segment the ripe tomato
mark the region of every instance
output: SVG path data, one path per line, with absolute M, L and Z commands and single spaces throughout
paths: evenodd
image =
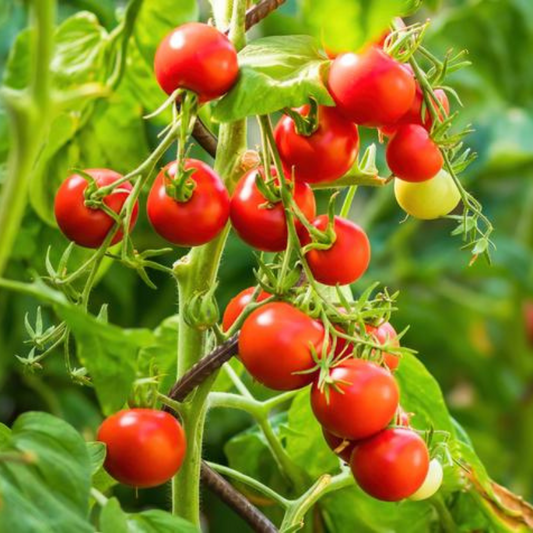
M 272 252 L 282 251 L 286 248 L 288 235 L 285 212 L 281 201 L 270 205 L 256 186 L 256 178 L 260 176 L 264 177 L 264 169 L 262 167 L 246 172 L 237 185 L 231 200 L 230 215 L 232 225 L 241 239 L 251 246 L 260 250 Z M 313 192 L 309 185 L 299 182 L 295 182 L 293 194 L 296 203 L 307 218 L 311 219 L 315 216 L 316 206 Z M 297 231 L 302 232 L 302 227 L 300 223 L 296 222 Z M 271 169 L 271 175 L 276 176 L 275 169 Z
M 418 219 L 426 220 L 430 220 L 445 216 L 452 212 L 461 200 L 461 195 L 452 177 L 444 170 L 440 170 L 433 179 L 418 183 L 412 183 L 398 179 L 394 179 L 394 190 L 396 199 L 401 208 L 408 214 Z
M 184 166 L 185 170 L 194 169 L 190 177 L 196 185 L 189 200 L 185 202 L 180 202 L 167 195 L 165 184 L 167 172 L 172 179 L 176 174 L 177 166 L 175 162 L 169 164 L 158 174 L 149 194 L 147 204 L 147 211 L 148 217 L 155 231 L 165 239 L 179 246 L 196 246 L 204 244 L 215 238 L 222 230 L 227 222 L 229 215 L 229 195 L 220 177 L 206 164 L 201 161 L 193 159 L 186 159 Z
M 389 56 L 379 47 L 373 46 L 359 54 L 349 53 L 340 55 L 331 63 L 328 79 L 328 88 L 337 105 L 339 111 L 348 119 L 360 125 L 377 127 L 395 122 L 407 112 L 412 104 L 415 94 L 415 81 L 411 72 Z
M 397 338 L 397 333 L 392 325 L 388 322 L 385 322 L 377 327 L 367 324 L 365 326 L 367 333 L 373 335 L 379 344 L 383 345 L 385 344 L 389 344 L 394 347 L 399 347 L 400 345 L 399 341 Z M 400 361 L 400 357 L 392 353 L 382 352 L 383 359 L 389 370 L 394 371 L 398 366 Z
M 317 281 L 326 285 L 343 285 L 352 283 L 361 277 L 369 266 L 371 252 L 370 243 L 364 230 L 354 223 L 346 219 L 336 216 L 334 220 L 334 228 L 336 239 L 330 248 L 325 250 L 311 250 L 306 255 L 309 267 Z M 320 215 L 313 221 L 313 225 L 320 230 L 326 230 L 328 223 L 328 215 Z M 308 234 L 303 237 L 302 241 L 305 245 L 311 241 Z
M 424 441 L 418 434 L 411 430 L 402 428 L 390 428 L 384 430 L 361 443 L 356 446 L 351 457 L 351 468 L 354 476 L 361 489 L 375 498 L 385 501 L 398 501 L 413 495 L 422 485 L 427 475 L 429 468 L 429 455 L 427 447 Z
M 355 442 L 344 439 L 336 436 L 325 429 L 323 429 L 323 435 L 326 442 L 333 452 L 337 455 L 344 461 L 349 464 L 351 455 L 356 444 Z
M 399 393 L 397 383 L 389 371 L 372 362 L 359 359 L 348 359 L 331 369 L 330 378 L 336 383 L 336 387 L 330 387 L 328 391 L 320 390 L 317 383 L 313 385 L 311 396 L 311 405 L 315 416 L 324 428 L 337 436 L 350 440 L 358 440 L 371 436 L 386 427 L 392 420 L 398 407 Z
M 424 126 L 426 130 L 430 131 L 433 124 L 433 119 L 431 113 L 424 105 L 423 91 L 417 83 L 415 97 L 409 111 L 404 115 L 394 124 L 387 125 L 380 128 L 380 130 L 384 135 L 391 136 L 397 132 L 399 126 L 403 124 L 416 124 Z M 449 114 L 450 108 L 449 101 L 445 91 L 437 88 L 434 92 L 437 99 L 442 105 L 446 114 L 444 118 L 439 108 L 435 103 L 435 108 L 437 112 L 438 116 L 441 121 Z M 422 117 L 422 109 L 424 109 L 424 113 Z
M 156 52 L 154 65 L 156 78 L 162 89 L 169 95 L 179 88 L 189 89 L 199 95 L 200 101 L 204 102 L 220 97 L 228 91 L 237 80 L 239 70 L 236 51 L 229 39 L 215 28 L 206 24 L 192 22 L 183 25 L 175 29 L 163 39 Z
M 320 106 L 318 113 L 318 128 L 311 136 L 304 136 L 297 133 L 295 123 L 291 117 L 285 115 L 278 123 L 275 130 L 275 140 L 287 175 L 292 175 L 293 168 L 295 180 L 311 183 L 329 182 L 338 179 L 349 171 L 357 156 L 359 144 L 359 138 L 357 126 L 343 118 L 335 108 Z M 306 116 L 309 112 L 309 106 L 303 106 L 297 110 L 301 115 Z
M 432 459 L 429 464 L 429 470 L 423 483 L 417 491 L 409 497 L 414 501 L 418 501 L 427 499 L 434 495 L 439 489 L 442 484 L 443 478 L 443 469 L 440 463 L 437 459 Z
M 89 248 L 96 248 L 100 247 L 115 224 L 114 220 L 101 209 L 86 207 L 84 194 L 88 185 L 88 180 L 77 174 L 73 174 L 66 179 L 59 188 L 55 198 L 55 217 L 59 227 L 64 235 L 72 241 L 81 246 Z M 102 200 L 115 214 L 120 212 L 132 189 L 130 182 L 124 182 Z M 99 187 L 108 186 L 123 177 L 119 174 L 109 169 L 86 169 L 86 173 L 93 177 Z M 136 201 L 132 214 L 130 230 L 134 227 L 138 214 L 138 205 Z M 120 229 L 112 239 L 111 244 L 115 244 L 121 241 L 124 233 Z
M 324 339 L 324 328 L 321 324 L 288 303 L 280 302 L 271 302 L 253 311 L 244 321 L 239 338 L 239 352 L 241 360 L 248 371 L 259 382 L 272 389 L 279 390 L 294 390 L 305 386 L 313 381 L 316 372 L 301 374 L 297 372 L 310 371 L 315 365 L 312 350 L 320 356 Z
M 167 482 L 180 469 L 186 450 L 186 441 L 184 432 L 178 421 L 168 413 L 152 409 L 131 409 L 121 411 L 105 419 L 98 431 L 97 439 L 107 445 L 107 453 L 104 465 L 109 474 L 121 483 L 134 487 L 142 488 L 153 487 Z
M 233 298 L 230 301 L 226 307 L 223 315 L 222 326 L 223 331 L 229 330 L 234 323 L 239 317 L 245 308 L 252 300 L 252 296 L 255 290 L 255 287 L 250 287 L 240 292 Z M 261 289 L 255 302 L 260 302 L 268 298 L 271 295 Z
M 414 124 L 401 125 L 394 136 L 389 141 L 386 150 L 386 158 L 388 166 L 396 177 L 409 182 L 421 182 L 433 178 L 441 169 L 443 165 L 443 158 L 438 146 L 430 137 L 426 129 L 422 126 Z

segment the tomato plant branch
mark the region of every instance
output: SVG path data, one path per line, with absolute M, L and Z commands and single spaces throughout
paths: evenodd
M 235 471 L 203 462 L 201 469 L 201 479 L 203 484 L 214 492 L 221 499 L 238 513 L 253 529 L 256 533 L 277 533 L 278 529 L 241 494 L 237 491 L 220 475 L 213 469 L 215 468 L 229 475 L 228 470 Z M 266 489 L 271 497 L 276 496 L 279 500 L 281 497 L 260 483 L 246 476 L 248 480 L 253 480 L 255 490 Z
M 11 125 L 11 145 L 6 176 L 3 184 L 0 202 L 0 276 L 4 272 L 25 211 L 27 200 L 27 193 L 34 166 L 50 124 L 52 107 L 51 94 L 51 75 L 50 64 L 53 48 L 54 21 L 56 8 L 56 0 L 34 0 L 31 2 L 32 42 L 30 85 L 26 90 L 16 91 L 3 88 L 1 95 L 5 101 L 7 111 Z

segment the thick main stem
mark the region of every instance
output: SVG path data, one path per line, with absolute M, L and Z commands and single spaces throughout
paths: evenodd
M 200 359 L 206 354 L 206 333 L 188 325 L 184 318 L 184 310 L 193 295 L 211 288 L 216 281 L 220 261 L 229 229 L 227 227 L 218 238 L 208 244 L 194 249 L 182 260 L 177 263 L 174 270 L 178 283 L 180 306 L 179 335 L 177 360 L 178 379 Z M 200 474 L 203 434 L 206 411 L 206 399 L 213 382 L 213 378 L 208 380 L 197 389 L 192 399 L 184 405 L 182 420 L 188 443 L 187 453 L 183 464 L 172 484 L 173 513 L 179 515 L 197 525 L 200 523 Z M 215 170 L 224 180 L 227 188 L 231 192 L 237 179 L 240 159 L 246 148 L 246 126 L 244 121 L 221 125 L 215 166 Z M 225 20 L 216 21 L 218 26 L 226 26 L 228 22 L 227 17 L 232 16 L 229 35 L 238 50 L 245 42 L 244 27 L 246 2 L 242 0 L 226 0 Z

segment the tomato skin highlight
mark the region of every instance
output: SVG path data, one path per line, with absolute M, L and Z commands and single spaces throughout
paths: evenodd
M 317 281 L 323 284 L 332 286 L 337 284 L 344 285 L 352 283 L 361 277 L 367 269 L 370 262 L 371 252 L 370 243 L 366 234 L 360 226 L 346 219 L 335 216 L 334 223 L 334 228 L 336 235 L 335 241 L 329 249 L 323 250 L 314 249 L 306 253 L 306 258 L 313 275 Z M 328 215 L 320 215 L 312 222 L 317 229 L 324 231 L 328 225 Z M 303 244 L 308 244 L 311 240 L 309 235 L 305 235 L 302 240 Z
M 377 127 L 396 122 L 408 111 L 414 99 L 416 86 L 413 74 L 401 64 L 394 60 L 378 47 L 373 46 L 359 54 L 349 53 L 340 55 L 332 62 L 328 77 L 328 89 L 336 103 L 338 109 L 347 119 L 364 126 Z
M 195 169 L 190 177 L 196 184 L 191 197 L 185 202 L 180 202 L 167 195 L 165 184 L 165 171 L 172 178 L 176 175 L 177 167 L 174 161 L 163 168 L 156 178 L 148 196 L 147 207 L 148 217 L 155 231 L 165 239 L 174 244 L 185 247 L 202 245 L 214 239 L 223 229 L 229 219 L 229 195 L 220 177 L 206 164 L 201 161 L 193 159 L 186 159 L 183 166 L 186 170 Z
M 429 467 L 429 453 L 425 442 L 418 434 L 411 430 L 403 428 L 389 428 L 366 440 L 356 446 L 352 454 L 350 465 L 354 476 L 361 489 L 374 498 L 384 501 L 399 501 L 413 495 L 422 485 L 428 473 Z
M 445 170 L 441 170 L 432 179 L 417 183 L 413 183 L 398 179 L 394 179 L 394 189 L 395 197 L 399 205 L 408 215 L 421 220 L 433 220 L 447 215 L 455 209 L 461 200 L 461 195 L 452 177 Z
M 234 298 L 232 298 L 226 307 L 223 315 L 222 326 L 223 331 L 228 331 L 234 323 L 240 316 L 246 306 L 252 301 L 252 297 L 256 287 L 250 287 L 239 292 Z M 271 296 L 270 294 L 265 291 L 261 290 L 257 297 L 256 302 L 260 302 Z
M 430 111 L 426 107 L 424 110 L 424 116 L 422 120 L 422 110 L 424 102 L 423 93 L 418 83 L 413 103 L 408 112 L 404 115 L 394 124 L 387 125 L 380 128 L 380 131 L 387 136 L 391 136 L 396 133 L 400 125 L 407 124 L 415 124 L 423 126 L 429 132 L 433 124 L 433 119 Z M 437 104 L 435 106 L 436 110 L 441 121 L 445 119 L 449 115 L 450 109 L 449 101 L 445 91 L 437 88 L 434 92 L 437 99 L 441 104 L 446 112 L 444 118 Z
M 104 465 L 109 474 L 123 484 L 139 488 L 145 488 L 157 486 L 169 481 L 179 469 L 183 461 L 186 450 L 186 443 L 185 434 L 179 422 L 171 415 L 162 411 L 151 409 L 128 409 L 116 413 L 105 419 L 98 430 L 97 439 L 107 445 L 107 453 Z
M 312 382 L 317 372 L 297 374 L 299 372 L 310 370 L 316 365 L 311 350 L 311 346 L 317 355 L 321 354 L 325 333 L 322 324 L 308 316 L 294 306 L 284 302 L 271 302 L 253 311 L 244 321 L 239 338 L 239 354 L 242 362 L 248 371 L 257 381 L 274 390 L 294 390 L 304 387 Z
M 389 344 L 395 347 L 399 347 L 400 343 L 397 337 L 397 333 L 393 326 L 389 322 L 385 322 L 376 327 L 366 323 L 365 328 L 368 334 L 372 334 L 380 345 Z M 400 362 L 400 357 L 392 353 L 384 352 L 382 354 L 384 362 L 390 371 L 396 370 Z
M 386 158 L 389 168 L 397 178 L 410 182 L 422 182 L 435 177 L 442 168 L 444 160 L 438 146 L 430 137 L 426 129 L 422 126 L 414 124 L 401 125 L 394 136 L 389 141 L 386 150 Z
M 399 391 L 397 383 L 389 371 L 372 362 L 359 359 L 347 359 L 330 370 L 330 376 L 336 383 L 341 392 L 337 391 L 334 387 L 330 387 L 327 396 L 326 391 L 320 391 L 317 383 L 314 384 L 311 393 L 311 404 L 314 415 L 324 428 L 335 435 L 350 440 L 358 440 L 366 438 L 384 429 L 394 417 L 398 406 L 399 398 Z
M 278 122 L 275 131 L 275 140 L 287 175 L 291 176 L 294 168 L 294 178 L 298 181 L 312 183 L 331 182 L 341 177 L 349 171 L 357 157 L 359 145 L 359 138 L 357 126 L 343 118 L 334 107 L 319 106 L 318 115 L 318 129 L 309 136 L 299 135 L 296 130 L 296 125 L 292 118 L 286 115 Z M 309 105 L 294 110 L 306 117 L 309 112 Z
M 351 455 L 355 446 L 356 446 L 356 442 L 350 441 L 337 436 L 323 428 L 322 430 L 324 438 L 327 444 L 333 452 L 341 458 L 345 463 L 350 463 Z
M 160 86 L 169 95 L 179 88 L 189 89 L 198 95 L 202 103 L 219 97 L 228 92 L 237 80 L 239 71 L 236 51 L 230 40 L 215 28 L 206 24 L 191 22 L 178 27 L 166 36 L 160 44 L 155 55 L 154 65 L 155 75 Z
M 113 219 L 101 209 L 95 209 L 85 206 L 85 199 L 84 194 L 88 185 L 88 181 L 78 174 L 73 174 L 62 183 L 56 194 L 54 206 L 55 218 L 62 233 L 70 240 L 81 246 L 88 248 L 97 248 L 101 246 L 115 223 Z M 105 204 L 116 213 L 120 212 L 132 189 L 130 182 L 125 182 L 103 199 Z M 123 177 L 119 174 L 109 169 L 85 169 L 86 173 L 93 177 L 99 188 L 109 185 Z M 132 214 L 130 225 L 130 232 L 136 223 L 138 213 L 138 202 L 136 202 Z M 121 241 L 123 237 L 123 231 L 119 229 L 111 241 L 112 245 Z
M 230 207 L 230 215 L 232 226 L 241 239 L 249 245 L 262 251 L 277 252 L 286 250 L 288 235 L 285 212 L 281 201 L 265 208 L 267 201 L 258 189 L 255 181 L 258 174 L 264 177 L 264 169 L 260 167 L 244 174 L 239 181 L 233 194 Z M 316 214 L 316 206 L 314 194 L 309 185 L 296 181 L 293 193 L 295 202 L 306 217 L 311 220 Z M 302 232 L 303 226 L 296 220 L 296 226 L 298 233 Z M 276 176 L 275 169 L 271 169 L 271 175 Z

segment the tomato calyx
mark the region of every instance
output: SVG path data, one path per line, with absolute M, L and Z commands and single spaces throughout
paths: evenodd
M 177 164 L 175 177 L 171 176 L 167 168 L 164 173 L 165 191 L 169 197 L 180 203 L 185 203 L 190 200 L 196 187 L 196 183 L 192 178 L 192 176 L 196 170 L 195 168 L 185 169 L 183 166 L 186 158 L 182 158 L 181 161 Z
M 319 107 L 318 103 L 314 98 L 310 98 L 309 106 L 309 110 L 305 116 L 296 110 L 289 108 L 284 108 L 283 113 L 289 116 L 294 121 L 295 129 L 298 135 L 308 137 L 314 134 L 317 130 L 319 126 Z
M 184 321 L 190 326 L 200 331 L 204 331 L 213 327 L 218 323 L 220 316 L 215 294 L 219 284 L 215 283 L 206 291 L 198 292 L 193 295 L 190 300 L 186 303 L 184 313 Z
M 392 58 L 402 63 L 406 63 L 411 57 L 421 44 L 425 33 L 429 26 L 429 22 L 412 24 L 406 28 L 401 19 L 393 21 L 393 31 L 388 34 L 383 45 L 383 50 Z

